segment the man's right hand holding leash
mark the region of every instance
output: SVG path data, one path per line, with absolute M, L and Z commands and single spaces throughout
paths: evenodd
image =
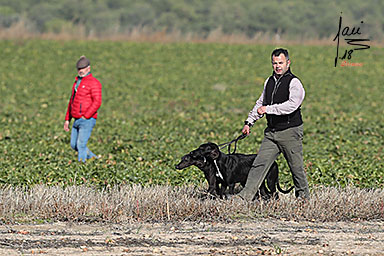
M 245 124 L 242 130 L 242 133 L 248 135 L 249 135 L 250 131 L 250 127 L 253 125 L 251 124 L 247 121 L 245 121 Z M 257 109 L 257 113 L 262 116 L 262 115 L 266 114 L 266 106 L 261 106 Z
M 244 134 L 248 136 L 250 133 L 250 127 L 253 125 L 251 124 L 247 121 L 244 122 L 245 124 L 242 130 L 242 134 Z
M 249 135 L 250 131 L 250 127 L 248 125 L 244 125 L 243 130 L 242 128 L 242 133 L 248 135 Z

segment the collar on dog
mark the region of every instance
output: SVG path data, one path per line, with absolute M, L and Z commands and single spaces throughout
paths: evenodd
M 215 163 L 216 169 L 217 171 L 216 176 L 219 177 L 224 181 L 223 175 L 221 173 L 217 164 L 216 160 L 214 160 L 214 165 Z

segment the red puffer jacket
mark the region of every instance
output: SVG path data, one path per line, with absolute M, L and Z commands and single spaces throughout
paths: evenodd
M 73 85 L 71 97 L 69 102 L 65 120 L 70 121 L 72 117 L 77 119 L 83 116 L 87 119 L 94 117 L 93 118 L 97 119 L 97 111 L 101 105 L 102 99 L 102 86 L 100 82 L 90 74 L 85 77 L 83 77 L 80 84 L 74 98 L 75 88 L 78 77 L 76 79 Z

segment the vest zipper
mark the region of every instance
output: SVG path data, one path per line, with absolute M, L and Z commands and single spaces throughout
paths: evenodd
M 287 72 L 283 74 L 283 75 L 279 77 L 275 83 L 274 89 L 272 93 L 271 100 L 271 104 L 273 104 L 273 99 L 275 95 L 276 94 L 279 87 L 281 83 L 280 81 L 282 78 L 283 77 L 289 74 L 288 71 Z
M 281 83 L 280 80 L 282 77 L 283 76 L 279 77 L 275 83 L 275 85 L 272 93 L 271 102 L 271 106 L 274 102 L 274 97 L 277 92 L 278 89 Z

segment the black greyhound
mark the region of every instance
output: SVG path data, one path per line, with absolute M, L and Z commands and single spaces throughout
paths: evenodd
M 236 183 L 240 183 L 244 188 L 248 175 L 249 171 L 257 155 L 253 154 L 248 155 L 242 154 L 226 154 L 220 151 L 218 146 L 214 143 L 208 143 L 200 145 L 197 149 L 192 151 L 188 154 L 182 157 L 181 162 L 176 165 L 176 169 L 183 169 L 193 165 L 197 166 L 201 170 L 202 170 L 209 184 L 208 193 L 211 194 L 217 193 L 222 198 L 227 187 L 229 186 L 229 193 L 234 195 L 234 188 Z M 266 179 L 269 190 L 265 187 L 265 182 L 262 183 L 259 190 L 261 197 L 266 200 L 270 199 L 273 196 L 276 200 L 278 197 L 276 187 L 281 192 L 285 194 L 290 192 L 293 188 L 293 187 L 285 191 L 281 189 L 278 180 L 278 167 L 275 161 L 267 174 Z

